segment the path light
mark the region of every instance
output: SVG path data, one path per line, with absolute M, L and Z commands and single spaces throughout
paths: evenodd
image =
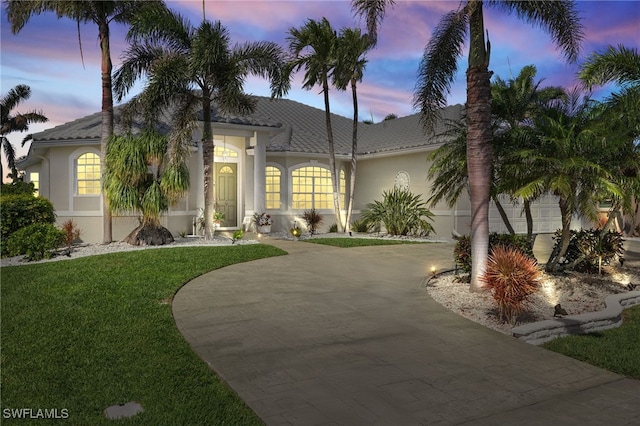
M 437 272 L 436 266 L 431 266 L 431 272 L 434 277 L 436 274 L 436 270 Z

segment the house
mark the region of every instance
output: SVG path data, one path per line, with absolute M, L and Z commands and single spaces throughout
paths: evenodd
M 216 209 L 226 213 L 221 230 L 249 228 L 253 212 L 268 212 L 274 220 L 273 231 L 287 231 L 295 223 L 302 225 L 300 217 L 305 209 L 316 208 L 324 216 L 323 231 L 336 222 L 333 207 L 324 111 L 292 100 L 257 97 L 257 108 L 253 114 L 243 117 L 223 116 L 214 109 L 213 116 Z M 102 242 L 102 201 L 100 185 L 101 166 L 100 147 L 101 116 L 96 113 L 33 135 L 33 140 L 28 155 L 17 164 L 25 173 L 25 180 L 34 182 L 40 194 L 53 202 L 59 224 L 72 217 L 82 231 L 82 240 L 90 242 Z M 358 159 L 354 213 L 355 217 L 368 203 L 382 199 L 382 192 L 399 184 L 427 200 L 431 194 L 427 176 L 428 166 L 426 155 L 442 144 L 443 120 L 431 134 L 425 134 L 418 114 L 377 123 L 359 125 Z M 175 235 L 195 233 L 195 220 L 203 206 L 203 168 L 200 135 L 194 133 L 192 155 L 189 161 L 191 189 L 162 219 L 162 223 Z M 333 114 L 332 120 L 342 199 L 347 201 L 353 120 Z M 437 234 L 446 238 L 455 230 L 460 233 L 468 233 L 470 224 L 470 205 L 468 197 L 462 197 L 452 209 L 443 204 L 431 209 L 435 216 L 434 227 Z M 560 227 L 559 210 L 555 198 L 542 198 L 533 207 L 535 232 L 551 232 Z M 113 217 L 113 236 L 115 240 L 122 239 L 138 225 L 138 215 L 132 214 Z M 520 215 L 521 206 L 504 205 L 516 232 L 526 232 L 525 218 Z M 459 119 L 463 106 L 454 105 L 443 109 L 442 119 Z M 503 232 L 503 223 L 493 206 L 490 215 L 490 229 Z M 123 130 L 116 124 L 116 134 Z

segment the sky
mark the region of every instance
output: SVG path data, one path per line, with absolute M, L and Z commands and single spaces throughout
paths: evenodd
M 35 133 L 99 111 L 101 107 L 100 52 L 97 27 L 93 23 L 80 26 L 84 66 L 80 52 L 77 26 L 74 21 L 48 13 L 33 17 L 18 34 L 12 34 L 3 2 L 0 18 L 0 97 L 19 84 L 28 84 L 33 92 L 31 98 L 21 104 L 14 112 L 39 110 L 50 119 L 48 123 L 31 125 L 30 132 Z M 485 24 L 492 46 L 490 69 L 503 80 L 515 77 L 524 66 L 532 64 L 537 67 L 537 79 L 544 79 L 542 86 L 559 86 L 570 88 L 577 84 L 576 74 L 578 67 L 591 52 L 602 51 L 609 45 L 622 45 L 638 48 L 640 44 L 640 0 L 614 1 L 577 1 L 577 8 L 584 27 L 585 35 L 577 63 L 569 65 L 546 32 L 498 9 L 485 6 Z M 443 15 L 459 6 L 460 1 L 409 1 L 397 0 L 394 6 L 388 10 L 378 34 L 378 46 L 367 54 L 368 61 L 363 80 L 358 87 L 360 120 L 380 121 L 389 113 L 400 117 L 417 113 L 413 106 L 413 96 L 419 64 L 432 32 Z M 273 41 L 286 48 L 288 29 L 301 27 L 309 19 L 320 20 L 325 16 L 336 30 L 346 27 L 364 27 L 364 23 L 352 14 L 349 0 L 292 0 L 286 1 L 264 0 L 208 0 L 205 8 L 206 18 L 212 21 L 219 20 L 229 31 L 233 44 L 251 41 Z M 302 71 L 294 76 L 291 89 L 286 97 L 324 110 L 323 99 L 319 89 L 302 90 Z M 195 27 L 202 19 L 202 2 L 198 0 L 168 0 L 167 5 L 189 19 Z M 448 100 L 449 104 L 465 103 L 466 95 L 465 72 L 467 67 L 466 46 Z M 114 22 L 111 26 L 111 51 L 115 71 L 120 63 L 121 54 L 127 47 L 125 26 Z M 352 118 L 351 93 L 331 90 L 331 112 Z M 251 77 L 246 83 L 245 92 L 269 97 L 269 87 L 266 81 Z M 29 144 L 19 147 L 25 134 L 15 133 L 8 136 L 19 156 L 27 154 Z M 615 87 L 603 87 L 594 92 L 595 99 L 605 97 Z M 131 94 L 141 91 L 142 84 L 137 84 Z

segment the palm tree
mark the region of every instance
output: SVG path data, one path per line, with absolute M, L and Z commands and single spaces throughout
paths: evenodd
M 78 24 L 92 22 L 98 26 L 98 37 L 101 49 L 102 112 L 101 147 L 101 157 L 105 158 L 108 143 L 113 134 L 114 121 L 112 85 L 111 75 L 112 67 L 110 44 L 110 22 L 126 23 L 130 22 L 134 15 L 144 10 L 150 10 L 164 7 L 164 3 L 160 1 L 134 0 L 120 1 L 70 1 L 66 0 L 52 1 L 31 1 L 7 0 L 5 3 L 7 7 L 7 16 L 14 34 L 18 33 L 27 23 L 32 16 L 47 12 L 55 12 L 59 18 L 65 17 L 75 20 Z M 103 193 L 103 242 L 109 244 L 112 240 L 112 226 L 111 215 L 106 194 Z
M 562 99 L 566 94 L 561 87 L 549 87 L 539 88 L 544 79 L 535 81 L 537 70 L 534 65 L 528 65 L 523 68 L 515 79 L 503 80 L 498 76 L 491 85 L 492 100 L 491 107 L 495 125 L 493 146 L 496 159 L 494 163 L 495 175 L 500 177 L 496 180 L 499 184 L 496 193 L 508 194 L 512 201 L 515 201 L 514 191 L 520 186 L 522 166 L 518 160 L 511 161 L 510 155 L 513 151 L 537 145 L 537 139 L 530 137 L 531 133 L 526 131 L 534 126 L 534 118 L 547 106 L 552 102 Z M 533 245 L 533 220 L 530 206 L 533 199 L 523 199 L 523 208 L 527 221 L 527 233 L 528 241 Z M 504 221 L 506 217 L 497 197 L 492 192 L 492 197 Z M 510 232 L 514 233 L 513 228 L 508 225 Z
M 469 45 L 467 79 L 467 163 L 470 185 L 471 211 L 472 272 L 470 288 L 474 292 L 482 288 L 480 277 L 484 274 L 488 255 L 488 214 L 492 173 L 488 165 L 492 163 L 491 93 L 490 80 L 492 74 L 489 70 L 490 54 L 490 44 L 485 38 L 483 11 L 484 5 L 497 7 L 509 13 L 515 12 L 526 21 L 542 27 L 549 32 L 556 43 L 562 50 L 569 61 L 576 61 L 583 33 L 574 1 L 557 1 L 553 0 L 529 1 L 466 0 L 461 3 L 459 8 L 446 14 L 436 27 L 426 47 L 419 69 L 419 77 L 414 96 L 414 106 L 421 110 L 423 123 L 426 129 L 432 129 L 438 117 L 438 113 L 446 104 L 446 98 L 457 71 L 457 60 L 462 54 L 463 45 L 469 36 Z M 363 5 L 356 9 L 361 14 L 367 14 L 385 12 L 379 1 L 353 0 L 352 6 Z
M 103 187 L 114 212 L 124 212 L 139 211 L 142 215 L 141 224 L 124 239 L 132 245 L 162 245 L 173 241 L 173 237 L 169 231 L 160 225 L 160 215 L 168 211 L 172 196 L 163 183 L 164 174 L 167 169 L 168 157 L 168 138 L 152 130 L 146 129 L 137 137 L 130 134 L 113 137 L 108 146 L 105 162 L 105 172 L 103 176 Z M 183 190 L 188 190 L 188 175 Z
M 329 96 L 329 81 L 336 65 L 337 35 L 325 17 L 320 22 L 310 19 L 300 28 L 290 28 L 288 32 L 289 51 L 292 58 L 288 64 L 288 72 L 294 72 L 302 68 L 306 70 L 302 87 L 309 90 L 316 85 L 321 85 L 324 99 L 327 135 L 329 150 L 329 164 L 332 182 L 333 192 L 334 208 L 339 232 L 344 232 L 340 214 L 339 183 L 337 177 L 333 131 L 332 130 Z
M 492 164 L 493 176 L 491 190 L 491 197 L 506 227 L 511 234 L 515 232 L 498 197 L 505 193 L 514 203 L 517 198 L 513 193 L 520 187 L 522 166 L 521 159 L 512 159 L 511 152 L 537 146 L 537 138 L 526 130 L 534 127 L 534 117 L 548 104 L 563 97 L 564 93 L 563 89 L 556 87 L 539 88 L 543 80 L 535 81 L 536 67 L 531 65 L 523 68 L 517 76 L 506 81 L 499 77 L 491 84 L 492 98 L 491 106 L 493 115 L 493 141 L 494 160 Z M 433 180 L 432 196 L 429 201 L 433 207 L 443 199 L 453 208 L 461 192 L 468 189 L 468 174 L 466 158 L 467 129 L 464 120 L 447 122 L 448 130 L 441 134 L 449 140 L 428 156 L 428 160 L 433 162 L 428 173 L 428 178 Z M 524 199 L 523 207 L 527 220 L 527 232 L 530 243 L 532 242 L 533 221 L 530 206 L 532 199 Z
M 537 120 L 534 131 L 539 135 L 538 146 L 519 151 L 516 155 L 528 172 L 524 177 L 526 182 L 514 193 L 526 199 L 547 192 L 558 197 L 562 224 L 560 243 L 552 253 L 546 265 L 546 269 L 551 272 L 557 269 L 560 259 L 564 256 L 569 245 L 571 220 L 574 215 L 585 216 L 595 220 L 597 216 L 597 208 L 598 200 L 622 195 L 620 189 L 603 159 L 609 147 L 603 144 L 603 137 L 596 125 L 599 116 L 594 115 L 593 105 L 588 98 L 582 98 L 579 92 L 573 91 L 550 107 Z
M 353 110 L 352 145 L 350 179 L 350 189 L 345 226 L 345 231 L 350 227 L 355 190 L 355 186 L 357 159 L 358 125 L 358 110 L 357 83 L 362 80 L 364 71 L 367 61 L 365 57 L 366 52 L 371 48 L 369 37 L 365 34 L 363 35 L 359 29 L 345 28 L 341 30 L 338 38 L 337 61 L 333 76 L 333 85 L 340 90 L 346 90 L 347 86 L 351 87 L 352 94 Z
M 18 179 L 15 163 L 15 151 L 13 146 L 6 136 L 8 134 L 14 132 L 24 132 L 29 130 L 29 125 L 35 123 L 43 123 L 48 121 L 48 118 L 43 115 L 41 111 L 34 110 L 24 113 L 19 112 L 11 116 L 11 111 L 17 107 L 21 102 L 27 100 L 31 95 L 31 90 L 29 86 L 21 84 L 9 90 L 9 92 L 0 99 L 0 141 L 6 157 L 8 166 L 11 170 L 11 176 L 14 182 Z M 33 137 L 30 133 L 22 140 L 22 146 Z M 0 162 L 0 180 L 4 178 L 2 165 Z
M 284 53 L 279 46 L 271 42 L 254 42 L 231 46 L 228 30 L 220 23 L 205 20 L 196 28 L 188 20 L 174 11 L 163 10 L 141 16 L 133 22 L 128 35 L 131 45 L 124 54 L 124 62 L 114 75 L 114 86 L 119 100 L 131 89 L 135 81 L 146 75 L 147 81 L 143 92 L 131 100 L 132 109 L 143 112 L 149 117 L 157 116 L 171 106 L 173 129 L 169 146 L 170 155 L 177 159 L 187 151 L 184 147 L 191 139 L 192 130 L 197 123 L 203 122 L 202 138 L 204 173 L 204 196 L 205 238 L 212 238 L 215 229 L 213 217 L 215 202 L 213 175 L 213 152 L 212 107 L 214 103 L 222 113 L 247 114 L 254 111 L 256 100 L 242 90 L 246 76 L 251 74 L 267 78 L 271 83 L 272 96 L 282 96 L 289 89 L 289 81 L 283 76 Z
M 623 200 L 614 200 L 609 219 L 613 221 L 622 209 L 624 215 L 620 227 L 626 235 L 633 235 L 640 231 L 639 201 L 640 195 L 640 169 L 639 146 L 637 141 L 640 136 L 640 57 L 637 48 L 628 48 L 622 45 L 610 46 L 603 52 L 595 52 L 591 54 L 585 63 L 581 65 L 579 76 L 585 87 L 590 89 L 594 86 L 615 83 L 621 87 L 620 92 L 614 93 L 603 102 L 603 119 L 599 121 L 607 131 L 611 138 L 615 132 L 621 140 L 621 146 L 616 150 L 609 150 L 609 153 L 619 153 L 618 158 L 613 160 L 619 171 L 615 174 L 620 180 L 620 184 L 624 189 L 623 193 L 628 196 Z

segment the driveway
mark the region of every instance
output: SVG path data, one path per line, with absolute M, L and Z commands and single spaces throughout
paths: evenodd
M 343 249 L 301 242 L 270 240 L 266 243 L 282 248 L 289 255 L 230 266 L 201 276 L 184 286 L 174 297 L 173 310 L 177 326 L 198 355 L 269 425 L 444 425 L 455 424 L 490 425 L 621 425 L 640 424 L 640 383 L 482 327 L 447 310 L 428 296 L 424 284 L 432 264 L 441 270 L 452 266 L 452 244 L 426 244 Z

